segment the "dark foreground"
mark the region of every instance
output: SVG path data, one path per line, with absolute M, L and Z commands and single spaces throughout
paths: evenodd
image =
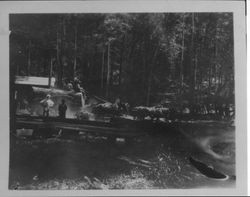
M 145 136 L 129 142 L 124 142 L 123 139 L 118 139 L 116 143 L 112 143 L 104 137 L 94 137 L 81 135 L 72 139 L 66 138 L 32 139 L 34 140 L 11 138 L 10 159 L 9 184 L 10 189 L 30 190 L 43 189 L 47 190 L 54 189 L 155 189 L 178 188 L 221 187 L 234 187 L 236 178 L 235 169 L 235 128 L 226 123 L 204 122 L 196 122 L 194 123 L 181 123 L 178 127 L 179 132 L 174 135 L 169 136 L 165 135 Z M 226 176 L 218 177 L 212 177 L 215 171 Z

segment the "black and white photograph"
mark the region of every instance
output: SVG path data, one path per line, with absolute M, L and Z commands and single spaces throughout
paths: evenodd
M 236 122 L 236 97 L 235 82 L 236 78 L 235 51 L 235 19 L 233 11 L 223 12 L 201 12 L 197 11 L 169 12 L 95 12 L 15 13 L 8 13 L 9 38 L 9 140 L 8 191 L 19 190 L 132 190 L 205 189 L 235 189 L 238 176 L 236 146 L 237 127 Z

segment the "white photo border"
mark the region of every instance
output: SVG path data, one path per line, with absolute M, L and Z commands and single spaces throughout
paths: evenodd
M 121 0 L 111 1 L 103 0 L 101 1 L 4 1 L 0 2 L 0 71 L 0 97 L 1 109 L 0 117 L 2 128 L 0 134 L 0 154 L 1 158 L 0 167 L 0 195 L 5 196 L 86 196 L 131 196 L 156 196 L 179 195 L 247 195 L 247 102 L 247 77 L 246 54 L 246 28 L 245 5 L 245 1 L 190 1 L 144 0 Z M 22 191 L 8 190 L 9 156 L 9 14 L 22 13 L 120 13 L 123 12 L 201 12 L 233 12 L 234 20 L 234 45 L 235 67 L 235 73 L 236 117 L 235 121 L 236 129 L 236 188 L 222 188 L 180 189 L 146 190 L 52 190 L 44 190 Z

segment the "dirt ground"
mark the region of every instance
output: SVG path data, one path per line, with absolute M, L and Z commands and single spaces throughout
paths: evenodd
M 235 169 L 235 128 L 226 124 L 219 122 L 195 122 L 191 123 L 183 123 L 178 125 L 179 133 L 173 136 L 147 136 L 128 142 L 124 142 L 122 138 L 115 143 L 111 143 L 104 137 L 79 136 L 73 139 L 52 138 L 48 139 L 35 139 L 31 140 L 25 139 L 17 139 L 11 138 L 10 156 L 9 189 L 29 190 L 68 189 L 80 190 L 78 189 L 155 189 L 178 188 L 223 187 L 234 187 L 236 178 Z M 190 162 L 190 157 L 194 158 L 221 173 L 227 175 L 227 178 L 221 179 L 210 178 L 203 174 L 194 166 Z

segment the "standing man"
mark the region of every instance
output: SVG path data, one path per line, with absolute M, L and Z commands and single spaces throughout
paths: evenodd
M 76 92 L 81 92 L 81 88 L 79 79 L 76 77 L 74 78 L 73 87 L 75 91 Z
M 42 104 L 43 108 L 43 115 L 44 117 L 48 117 L 49 116 L 49 112 L 50 108 L 52 108 L 54 106 L 54 102 L 50 99 L 52 97 L 48 94 L 45 99 L 43 99 L 40 103 Z
M 65 101 L 66 100 L 62 99 L 61 103 L 58 108 L 59 114 L 60 119 L 65 119 L 66 115 L 67 105 L 66 106 Z

